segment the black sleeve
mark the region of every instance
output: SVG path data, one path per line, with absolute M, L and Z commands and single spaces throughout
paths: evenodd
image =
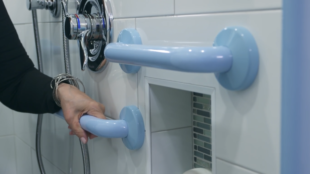
M 39 72 L 34 66 L 22 45 L 12 22 L 10 19 L 6 9 L 2 0 L 0 0 L 0 74 L 0 100 L 3 104 L 12 109 L 20 112 L 37 113 L 53 113 L 61 109 L 53 102 L 52 91 L 50 87 L 51 78 Z

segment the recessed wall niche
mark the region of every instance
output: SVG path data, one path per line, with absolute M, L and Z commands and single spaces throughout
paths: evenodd
M 150 108 L 151 142 L 151 158 L 152 174 L 181 174 L 193 168 L 204 168 L 212 171 L 212 148 L 211 103 L 211 96 L 209 95 L 195 92 L 176 89 L 154 85 L 150 85 Z

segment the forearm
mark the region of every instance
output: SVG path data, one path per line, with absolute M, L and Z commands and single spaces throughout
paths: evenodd
M 35 69 L 33 64 L 22 45 L 19 39 L 16 31 L 9 17 L 2 1 L 0 0 L 0 22 L 2 26 L 0 30 L 0 101 L 10 108 L 21 112 L 38 113 L 55 112 L 60 109 L 53 100 L 52 95 L 52 90 L 49 85 L 52 79 L 41 73 Z

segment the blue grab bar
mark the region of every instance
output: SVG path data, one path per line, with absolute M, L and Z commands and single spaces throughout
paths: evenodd
M 127 106 L 122 109 L 120 116 L 120 120 L 114 120 L 100 119 L 90 115 L 85 115 L 80 118 L 80 124 L 83 129 L 99 137 L 112 138 L 122 138 L 124 143 L 129 149 L 134 150 L 138 149 L 142 146 L 144 141 L 145 131 L 143 119 L 141 114 L 139 110 L 136 106 Z M 61 110 L 55 114 L 60 118 L 64 119 L 64 115 L 62 110 Z
M 111 43 L 106 46 L 104 53 L 106 58 L 111 62 L 119 63 L 124 72 L 129 73 L 137 73 L 142 66 L 186 72 L 207 73 L 214 73 L 220 84 L 227 89 L 232 90 L 243 90 L 249 87 L 255 80 L 258 72 L 259 64 L 259 55 L 257 46 L 253 35 L 246 29 L 242 27 L 226 27 L 216 36 L 213 47 L 172 47 L 156 46 L 142 45 L 142 41 L 138 32 L 134 29 L 125 29 L 119 34 L 117 43 Z
M 231 67 L 232 63 L 232 56 L 230 50 L 227 48 L 222 46 L 216 47 L 167 47 L 153 46 L 139 45 L 119 43 L 111 43 L 106 47 L 106 51 L 105 55 L 111 62 L 115 62 L 123 64 L 128 64 L 135 65 L 152 67 L 164 69 L 180 71 L 189 72 L 224 72 L 228 71 Z

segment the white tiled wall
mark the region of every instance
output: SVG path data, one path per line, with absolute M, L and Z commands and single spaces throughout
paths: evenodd
M 153 111 L 146 107 L 145 95 L 144 76 L 187 84 L 209 87 L 215 90 L 215 107 L 216 157 L 216 168 L 217 174 L 238 173 L 250 174 L 254 173 L 279 174 L 280 158 L 280 92 L 281 12 L 281 0 L 219 0 L 215 1 L 207 0 L 112 0 L 112 7 L 114 15 L 114 42 L 121 30 L 128 27 L 137 29 L 141 35 L 143 44 L 148 45 L 175 46 L 211 46 L 215 37 L 223 27 L 239 25 L 248 28 L 256 39 L 259 48 L 260 60 L 260 69 L 257 80 L 250 88 L 242 92 L 231 92 L 224 89 L 217 82 L 213 74 L 184 73 L 150 68 L 142 68 L 138 76 L 123 73 L 118 64 L 110 63 L 105 71 L 98 73 L 80 71 L 80 64 L 76 41 L 70 41 L 70 49 L 72 68 L 72 73 L 83 81 L 88 95 L 106 106 L 106 114 L 117 119 L 122 108 L 127 105 L 139 105 L 143 115 L 150 113 L 157 116 L 151 126 L 153 133 L 146 131 L 147 138 L 144 146 L 138 151 L 133 152 L 126 149 L 120 139 L 111 139 L 97 138 L 89 142 L 92 172 L 96 174 L 102 173 L 125 174 L 151 174 L 152 168 L 149 164 L 151 159 L 148 155 L 151 145 L 155 146 L 170 139 L 159 134 L 163 131 L 168 134 L 165 130 L 186 126 L 186 118 L 178 120 L 170 127 L 164 124 L 164 117 L 169 117 L 170 121 L 176 118 L 161 114 L 160 110 L 164 109 L 169 110 L 169 100 L 157 100 L 159 96 L 154 95 L 155 88 L 150 92 L 151 98 L 159 103 Z M 35 135 L 36 115 L 18 113 L 10 110 L 0 104 L 0 169 L 0 173 L 29 173 L 39 174 L 35 152 Z M 73 173 L 82 173 L 82 165 L 78 141 L 74 138 L 74 146 L 70 147 L 67 124 L 50 114 L 45 114 L 44 119 L 42 141 L 42 150 L 44 162 L 47 173 L 63 174 L 69 171 L 70 148 L 74 151 Z M 44 71 L 52 77 L 63 71 L 64 67 L 63 63 L 61 18 L 56 19 L 52 18 L 49 11 L 38 11 L 40 33 L 44 62 Z M 6 6 L 13 21 L 21 40 L 29 55 L 36 65 L 36 56 L 32 24 L 31 13 L 27 9 L 24 1 L 20 2 L 16 0 L 4 0 Z M 70 11 L 74 12 L 75 1 L 71 0 Z M 182 101 L 188 95 L 177 94 Z M 150 141 L 151 134 L 157 139 L 154 143 Z M 152 122 L 144 118 L 147 127 Z M 180 109 L 180 117 L 187 112 Z M 167 95 L 175 95 L 167 91 Z M 180 107 L 184 106 L 174 103 Z M 170 156 L 175 159 L 177 156 Z

